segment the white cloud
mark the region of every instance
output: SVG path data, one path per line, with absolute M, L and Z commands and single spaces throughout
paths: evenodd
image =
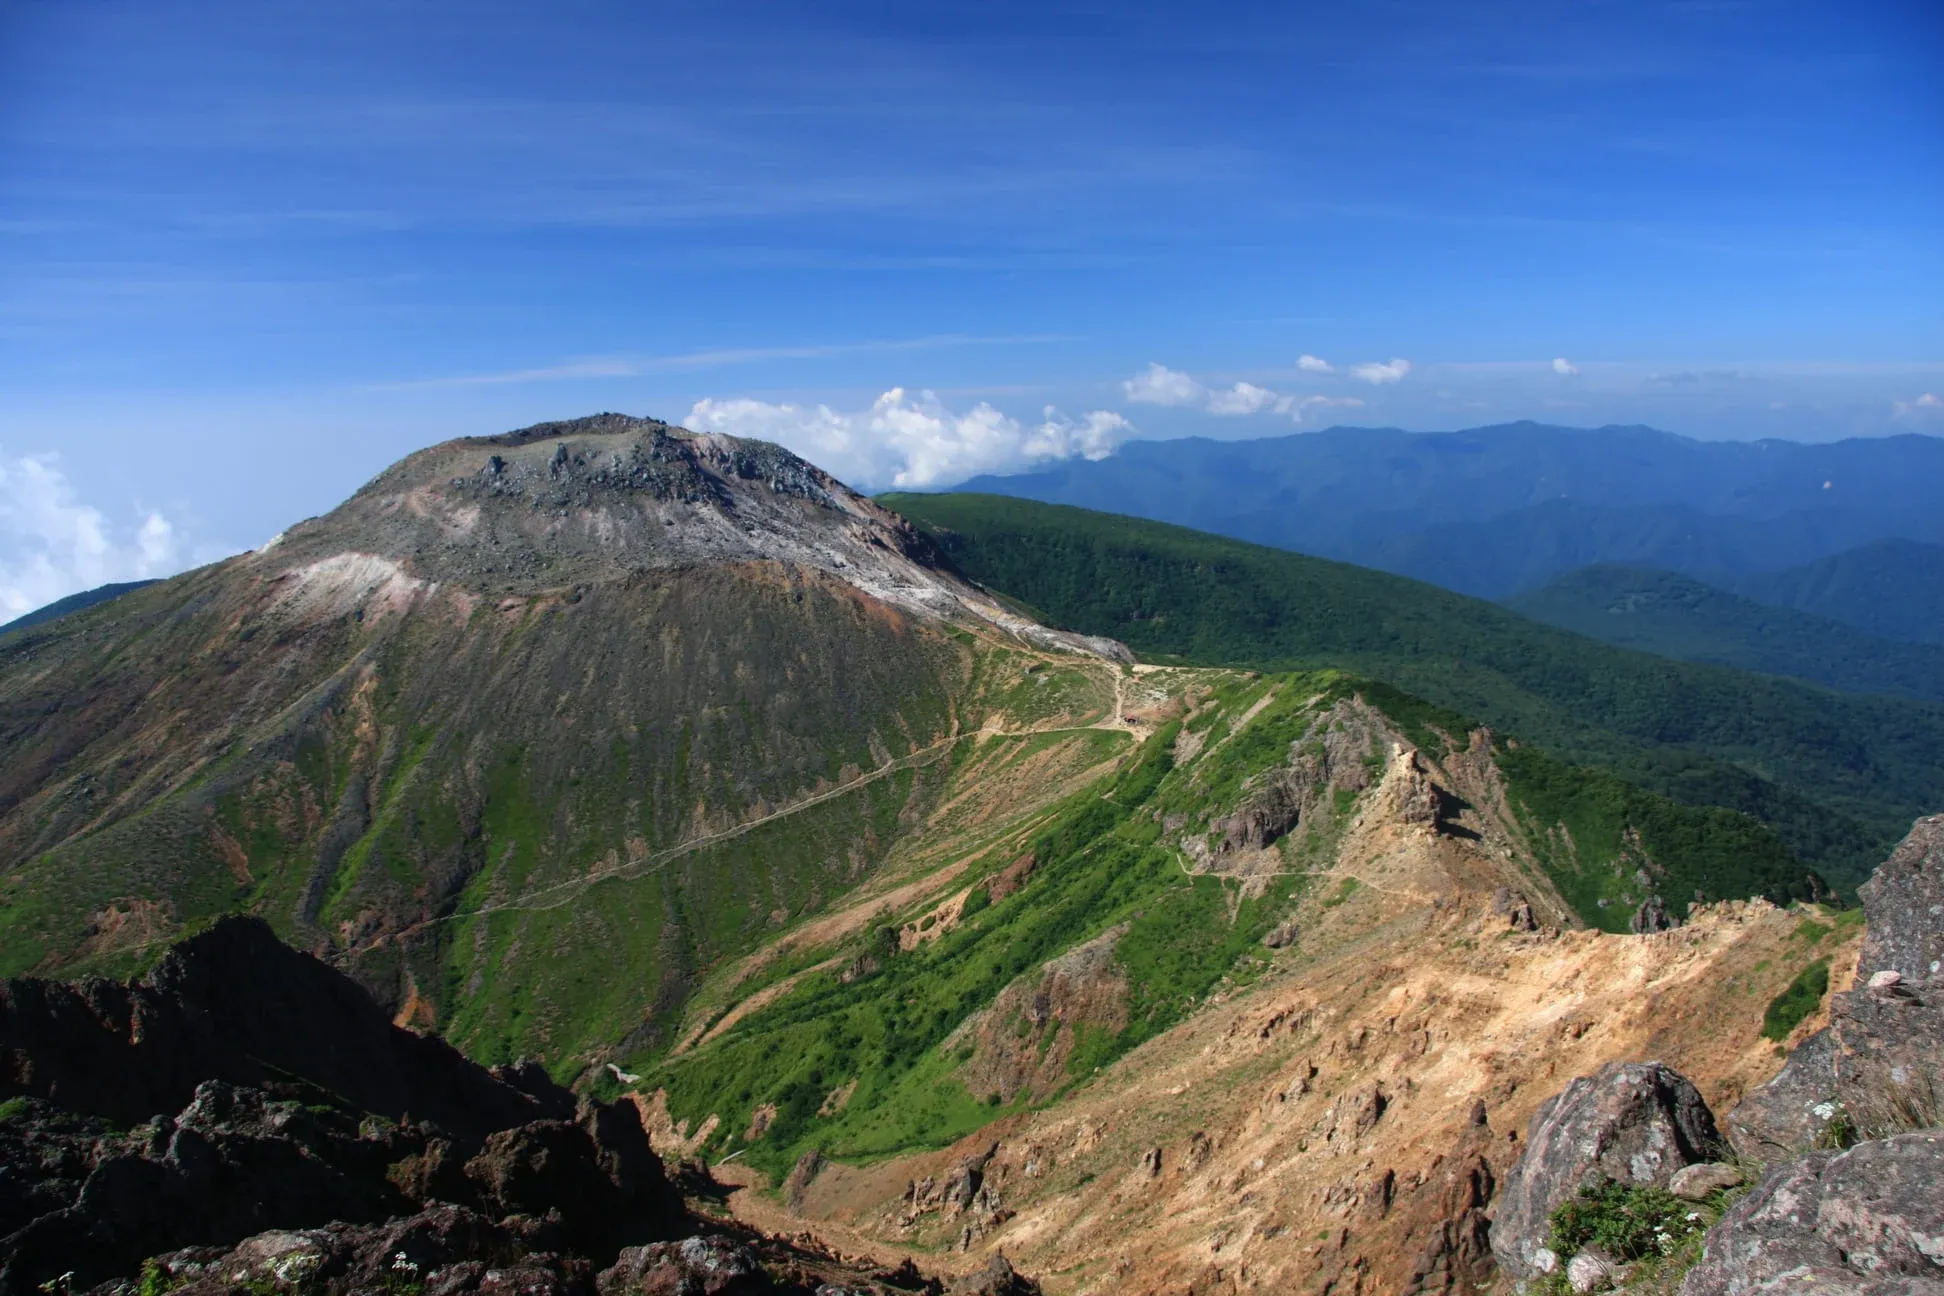
M 1306 353 L 1300 356 L 1297 362 L 1297 367 L 1304 372 L 1330 374 L 1335 372 L 1335 367 L 1325 360 L 1317 356 Z
M 1571 376 L 1579 374 L 1580 370 L 1567 359 L 1562 357 L 1551 360 L 1551 367 L 1554 373 L 1563 376 Z
M 1909 401 L 1894 401 L 1894 417 L 1905 419 L 1920 417 L 1936 416 L 1944 412 L 1944 400 L 1932 393 L 1926 392 Z
M 1365 403 L 1362 399 L 1354 397 L 1332 397 L 1321 395 L 1313 395 L 1299 399 L 1286 397 L 1278 407 L 1278 412 L 1289 412 L 1293 421 L 1301 422 L 1306 412 L 1315 409 L 1344 408 L 1362 408 Z
M 1238 382 L 1228 389 L 1211 389 L 1190 374 L 1170 369 L 1160 363 L 1152 363 L 1144 370 L 1121 384 L 1127 397 L 1131 402 L 1176 407 L 1197 407 L 1219 416 L 1238 416 L 1254 414 L 1272 407 L 1283 410 L 1286 399 L 1275 392 L 1247 382 Z
M 1148 368 L 1122 384 L 1126 396 L 1131 402 L 1175 407 L 1198 405 L 1208 399 L 1207 389 L 1189 374 L 1172 370 L 1159 363 L 1150 363 Z
M 106 583 L 170 575 L 188 565 L 189 556 L 182 539 L 165 516 L 151 510 L 134 527 L 116 527 L 100 510 L 79 500 L 70 483 L 51 458 L 34 456 L 14 458 L 0 454 L 0 619 L 11 619 L 62 597 Z
M 1355 378 L 1376 385 L 1400 382 L 1412 369 L 1411 361 L 1401 358 L 1394 358 L 1387 363 L 1373 362 L 1352 366 L 1349 372 Z
M 982 402 L 962 414 L 950 411 L 929 391 L 913 396 L 895 387 L 878 398 L 868 410 L 852 412 L 742 399 L 697 401 L 685 422 L 692 429 L 776 441 L 852 484 L 863 486 L 924 487 L 949 484 L 982 472 L 1009 471 L 1048 461 L 1079 457 L 1094 460 L 1107 458 L 1134 429 L 1120 414 L 1097 409 L 1074 421 L 1048 405 L 1037 424 L 1026 424 Z
M 1280 398 L 1276 392 L 1245 382 L 1238 382 L 1230 389 L 1223 391 L 1210 391 L 1207 396 L 1207 408 L 1210 413 L 1221 415 L 1243 415 L 1254 414 L 1277 403 Z

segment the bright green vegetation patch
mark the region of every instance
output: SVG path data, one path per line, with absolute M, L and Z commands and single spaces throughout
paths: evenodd
M 1817 960 L 1803 969 L 1782 992 L 1771 1001 L 1764 1014 L 1762 1035 L 1772 1041 L 1781 1042 L 1806 1018 L 1818 1008 L 1827 992 L 1829 981 L 1829 959 Z
M 1549 1248 L 1564 1261 L 1590 1245 L 1623 1262 L 1637 1261 L 1651 1254 L 1666 1254 L 1697 1229 L 1699 1213 L 1687 1202 L 1664 1189 L 1604 1180 L 1581 1188 L 1578 1194 L 1553 1211 Z
M 1276 700 L 1220 749 L 1206 748 L 1196 764 L 1177 770 L 1172 754 L 1181 723 L 1164 726 L 1109 783 L 1085 789 L 1057 806 L 1026 838 L 990 852 L 993 866 L 1027 849 L 1037 864 L 1027 884 L 998 902 L 976 882 L 958 927 L 908 953 L 875 934 L 856 938 L 835 971 L 814 975 L 710 1044 L 679 1058 L 640 1057 L 625 1064 L 647 1074 L 646 1087 L 666 1087 L 672 1113 L 693 1123 L 718 1114 L 723 1123 L 708 1152 L 719 1155 L 744 1148 L 754 1165 L 780 1173 L 813 1145 L 832 1157 L 860 1161 L 948 1143 L 990 1121 L 999 1110 L 1054 1099 L 1058 1091 L 1021 1094 L 997 1109 L 993 1090 L 971 1093 L 960 1073 L 976 1052 L 969 1026 L 1009 985 L 1038 978 L 1045 962 L 1104 935 L 1127 990 L 1124 1024 L 1054 1023 L 1067 1036 L 1066 1084 L 1080 1083 L 1129 1049 L 1177 1024 L 1223 979 L 1242 980 L 1259 970 L 1258 942 L 1287 900 L 1281 896 L 1245 899 L 1232 882 L 1186 873 L 1176 852 L 1161 843 L 1163 818 L 1215 814 L 1251 774 L 1283 763 L 1314 717 L 1304 703 L 1340 683 L 1333 675 L 1250 683 L 1217 704 L 1254 700 L 1268 687 L 1280 689 Z M 773 1108 L 767 1131 L 750 1141 L 742 1135 Z M 1052 1039 L 1041 1037 L 1037 1056 L 1046 1057 Z M 854 1083 L 840 1111 L 834 1097 Z
M 1768 823 L 1791 852 L 1842 888 L 1861 881 L 1919 814 L 1935 811 L 1944 776 L 1944 707 L 1923 701 L 1842 695 L 1793 681 L 1622 650 L 1527 620 L 1504 608 L 1407 579 L 1157 523 L 1020 500 L 975 495 L 897 495 L 885 501 L 927 529 L 956 564 L 975 579 L 1037 606 L 1058 625 L 1118 638 L 1154 662 L 1277 669 L 1336 667 L 1380 678 L 1434 705 L 1469 715 L 1581 764 L 1596 765 L 1679 803 L 1741 810 Z
M 1631 1265 L 1626 1290 L 1672 1293 L 1677 1290 L 1682 1276 L 1698 1261 L 1704 1233 L 1717 1222 L 1738 1190 L 1715 1194 L 1706 1203 L 1690 1203 L 1659 1187 L 1627 1185 L 1604 1179 L 1586 1186 L 1553 1211 L 1548 1246 L 1560 1260 L 1559 1267 L 1533 1284 L 1543 1296 L 1564 1296 L 1572 1290 L 1566 1279 L 1565 1264 L 1582 1249 L 1597 1248 L 1621 1263 Z
M 15 1097 L 0 1101 L 0 1123 L 5 1123 L 12 1120 L 26 1110 L 29 1101 L 24 1097 Z

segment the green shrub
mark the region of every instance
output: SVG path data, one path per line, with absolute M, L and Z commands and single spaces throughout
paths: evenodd
M 1817 1009 L 1828 989 L 1829 960 L 1825 958 L 1816 961 L 1805 967 L 1787 987 L 1771 1001 L 1765 1012 L 1762 1033 L 1769 1040 L 1779 1042 L 1785 1039 L 1799 1023 Z
M 961 920 L 969 918 L 989 907 L 991 903 L 989 886 L 981 885 L 974 888 L 968 893 L 960 911 Z
M 1704 1227 L 1702 1211 L 1662 1188 L 1632 1186 L 1608 1179 L 1582 1187 L 1577 1195 L 1553 1211 L 1549 1248 L 1563 1260 L 1592 1245 L 1618 1260 L 1632 1262 L 1650 1256 L 1670 1255 L 1681 1243 Z

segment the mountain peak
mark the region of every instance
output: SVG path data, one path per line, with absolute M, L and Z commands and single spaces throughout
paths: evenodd
M 984 622 L 1040 644 L 1113 657 L 1126 656 L 1119 644 L 1052 632 L 1010 612 L 958 576 L 925 536 L 898 516 L 779 445 L 718 434 L 699 434 L 659 420 L 604 413 L 581 419 L 544 423 L 497 436 L 452 440 L 410 456 L 383 472 L 331 514 L 299 524 L 251 559 L 271 568 L 271 579 L 334 587 L 321 604 L 340 610 L 347 581 L 359 600 L 382 588 L 393 603 L 439 586 L 479 596 L 539 596 L 654 569 L 771 562 L 825 573 L 880 601 L 935 619 Z

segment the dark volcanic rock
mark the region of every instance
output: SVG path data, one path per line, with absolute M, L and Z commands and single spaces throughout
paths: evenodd
M 1001 1253 L 994 1256 L 984 1269 L 957 1279 L 946 1287 L 946 1296 L 1039 1296 L 1040 1288 L 1038 1284 L 1018 1274 Z
M 150 976 L 134 984 L 13 981 L 0 985 L 0 1092 L 27 1098 L 0 1126 L 0 1296 L 22 1296 L 71 1270 L 77 1288 L 132 1274 L 146 1258 L 190 1246 L 225 1248 L 268 1230 L 316 1230 L 335 1221 L 369 1229 L 437 1200 L 472 1208 L 490 1219 L 528 1219 L 515 1233 L 525 1251 L 561 1249 L 604 1260 L 624 1245 L 681 1235 L 687 1216 L 630 1104 L 581 1103 L 531 1065 L 489 1074 L 440 1040 L 397 1029 L 355 983 L 326 965 L 281 945 L 260 921 L 231 918 L 168 953 Z
M 398 1028 L 356 983 L 318 960 L 283 945 L 262 920 L 230 917 L 171 949 L 145 978 L 129 985 L 93 979 L 74 984 L 22 979 L 0 983 L 0 1097 L 27 1094 L 127 1126 L 183 1109 L 203 1081 L 213 1079 L 275 1091 L 295 1076 L 357 1109 L 399 1120 L 409 1114 L 469 1139 L 573 1108 L 574 1096 L 554 1086 L 542 1096 L 496 1079 L 441 1040 Z
M 1665 1187 L 1675 1172 L 1688 1165 L 1716 1159 L 1723 1146 L 1711 1112 L 1695 1087 L 1678 1073 L 1658 1062 L 1609 1064 L 1591 1075 L 1577 1078 L 1537 1110 L 1530 1125 L 1523 1154 L 1506 1179 L 1491 1230 L 1491 1247 L 1503 1271 L 1519 1280 L 1551 1272 L 1565 1260 L 1546 1249 L 1552 1211 L 1586 1185 L 1599 1179 Z
M 1865 981 L 1877 971 L 1894 970 L 1907 980 L 1924 980 L 1944 975 L 1944 814 L 1917 820 L 1910 833 L 1859 890 L 1868 925 L 1859 961 L 1858 981 Z
M 1930 1131 L 1859 1144 L 1845 1152 L 1816 1152 L 1772 1170 L 1704 1239 L 1702 1259 L 1685 1278 L 1681 1296 L 1740 1296 L 1744 1293 L 1825 1293 L 1829 1296 L 1944 1296 L 1944 1135 Z
M 774 1289 L 756 1254 L 748 1247 L 729 1238 L 717 1236 L 695 1236 L 682 1241 L 627 1248 L 613 1266 L 599 1275 L 598 1286 L 601 1296 L 759 1296 Z

